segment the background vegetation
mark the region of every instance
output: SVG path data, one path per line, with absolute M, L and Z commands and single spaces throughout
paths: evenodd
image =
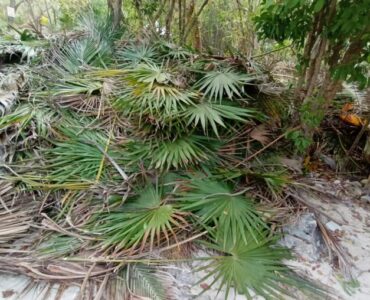
M 226 300 L 234 289 L 252 299 L 254 293 L 268 299 L 295 294 L 297 288 L 313 297 L 323 297 L 328 291 L 296 273 L 283 262 L 291 257 L 288 250 L 278 245 L 280 229 L 286 220 L 301 209 L 296 195 L 311 188 L 300 181 L 306 173 L 318 171 L 332 172 L 354 170 L 359 174 L 368 171 L 370 143 L 366 133 L 369 122 L 369 100 L 370 24 L 366 8 L 370 8 L 370 0 L 290 0 L 284 1 L 258 0 L 107 0 L 80 1 L 70 0 L 39 1 L 33 0 L 11 0 L 0 7 L 4 13 L 7 6 L 15 8 L 16 18 L 1 15 L 0 56 L 3 97 L 0 124 L 2 138 L 1 201 L 0 222 L 6 229 L 0 235 L 5 259 L 0 259 L 3 269 L 26 273 L 43 280 L 80 281 L 82 298 L 122 299 L 122 292 L 130 299 L 137 296 L 170 300 L 171 292 L 166 286 L 166 274 L 161 269 L 167 262 L 188 260 L 192 248 L 209 249 L 205 267 L 213 284 L 224 290 Z M 16 243 L 23 243 L 22 251 L 13 251 Z M 32 235 L 33 239 L 24 240 L 24 235 Z

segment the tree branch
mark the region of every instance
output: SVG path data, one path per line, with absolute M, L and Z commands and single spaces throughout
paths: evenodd
M 189 23 L 187 30 L 185 30 L 185 32 L 182 43 L 186 43 L 185 42 L 191 31 L 195 25 L 198 18 L 207 4 L 208 4 L 209 0 L 205 0 L 199 10 L 193 17 Z

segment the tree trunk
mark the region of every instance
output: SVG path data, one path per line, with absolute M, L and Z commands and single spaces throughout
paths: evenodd
M 316 29 L 318 25 L 321 14 L 317 13 L 314 18 L 313 27 L 311 31 L 309 33 L 304 46 L 302 68 L 300 71 L 299 77 L 294 95 L 296 100 L 294 105 L 298 108 L 301 104 L 301 103 L 305 96 L 305 90 L 304 92 L 305 83 L 305 79 L 307 75 L 307 71 L 309 67 L 310 55 L 311 52 L 315 42 L 316 36 Z
M 316 87 L 317 87 L 317 83 L 321 68 L 323 57 L 325 53 L 327 42 L 326 38 L 322 37 L 318 37 L 317 44 L 318 42 L 318 49 L 317 53 L 314 54 L 312 59 L 311 60 L 308 75 L 307 82 L 306 93 L 304 101 L 305 102 L 309 101 L 309 100 L 313 94 L 315 86 Z
M 298 83 L 296 94 L 304 92 L 304 103 L 307 103 L 314 94 L 321 98 L 325 100 L 321 106 L 314 107 L 314 109 L 325 109 L 329 107 L 332 99 L 341 87 L 341 82 L 332 80 L 330 72 L 338 61 L 341 48 L 336 45 L 332 45 L 323 33 L 325 25 L 329 24 L 335 16 L 337 3 L 336 0 L 330 0 L 327 4 L 321 11 L 316 14 L 312 30 L 309 34 L 306 43 L 303 56 L 305 61 L 309 60 L 308 66 L 303 69 L 305 71 L 301 76 Z M 324 69 L 325 74 L 320 91 L 316 95 L 315 93 L 315 89 L 318 85 L 318 80 L 320 72 L 323 70 L 323 62 L 327 63 L 328 68 Z M 303 83 L 305 80 L 305 87 L 303 90 Z
M 368 131 L 367 139 L 366 144 L 364 150 L 364 157 L 367 162 L 370 163 L 370 131 Z
M 185 32 L 184 30 L 184 35 L 181 41 L 181 44 L 185 44 L 188 36 L 196 24 L 197 20 L 202 12 L 206 6 L 208 4 L 209 0 L 204 0 L 204 1 L 198 11 L 191 14 L 194 16 L 187 22 Z
M 141 10 L 141 0 L 134 0 L 134 6 L 136 10 L 137 16 L 138 16 L 140 29 L 142 29 L 144 26 L 143 20 L 143 16 Z
M 189 7 L 187 11 L 187 15 L 183 17 L 185 18 L 186 16 L 186 24 L 189 24 L 191 21 L 195 12 L 195 0 L 191 0 Z M 186 38 L 184 34 L 181 38 L 182 43 L 185 44 L 186 42 Z M 192 44 L 195 40 L 194 37 L 193 35 L 193 39 Z M 197 22 L 196 19 L 195 22 Z M 193 46 L 195 45 L 191 45 Z M 184 33 L 185 35 L 185 32 Z
M 166 17 L 165 24 L 166 34 L 166 38 L 169 39 L 171 35 L 171 27 L 173 16 L 175 5 L 175 0 L 171 0 L 169 10 Z
M 194 36 L 193 34 L 194 42 L 194 48 L 200 52 L 201 52 L 202 48 L 202 44 L 201 33 L 199 25 L 199 23 L 198 19 L 197 19 L 194 30 Z
M 317 16 L 315 22 L 312 35 L 312 40 L 308 41 L 309 43 L 309 48 L 304 50 L 308 50 L 308 56 L 309 62 L 308 66 L 306 70 L 305 79 L 306 84 L 305 89 L 306 93 L 304 99 L 305 103 L 311 96 L 313 91 L 313 87 L 317 85 L 317 79 L 320 72 L 322 59 L 326 49 L 327 41 L 323 34 L 323 29 L 327 12 L 327 7 L 326 9 L 321 10 Z
M 367 133 L 367 138 L 363 153 L 364 157 L 369 164 L 370 162 L 370 129 L 369 125 L 367 129 L 366 127 Z M 367 111 L 367 116 L 366 114 L 367 119 L 367 123 L 369 123 L 370 117 L 370 88 L 368 88 L 365 100 L 365 108 Z
M 179 33 L 180 39 L 181 41 L 182 25 L 182 0 L 178 0 L 178 21 Z
M 14 10 L 14 14 L 15 14 L 16 8 L 16 1 L 14 0 L 10 0 L 9 5 L 9 7 L 13 9 Z M 8 15 L 8 24 L 11 25 L 14 23 L 15 17 L 13 15 L 9 15 L 8 13 L 7 17 Z
M 240 1 L 241 0 L 236 0 L 237 7 L 238 11 L 239 23 L 241 36 L 240 39 L 240 47 L 244 54 L 249 58 L 251 57 L 254 50 L 254 44 L 251 40 L 249 44 L 250 48 L 248 50 L 247 43 L 247 39 L 248 35 L 244 27 L 243 12 L 243 7 Z
M 109 14 L 112 19 L 112 23 L 114 28 L 119 28 L 123 20 L 122 1 L 123 0 L 107 0 L 107 2 Z
M 182 0 L 182 7 L 183 11 L 182 13 L 182 17 L 181 24 L 182 22 L 181 28 L 182 26 L 181 30 L 180 41 L 183 40 L 184 34 L 185 34 L 186 20 L 186 12 L 187 4 L 186 0 Z

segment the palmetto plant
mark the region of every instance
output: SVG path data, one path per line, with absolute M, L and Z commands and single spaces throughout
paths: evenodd
M 292 258 L 288 250 L 277 245 L 276 238 L 269 238 L 268 233 L 261 228 L 257 240 L 248 233 L 246 242 L 240 237 L 235 241 L 228 235 L 223 236 L 227 239 L 214 243 L 204 243 L 208 247 L 224 254 L 218 256 L 207 265 L 199 270 L 207 270 L 208 274 L 202 281 L 212 277 L 212 281 L 209 286 L 217 285 L 219 290 L 223 290 L 225 294 L 225 299 L 229 299 L 231 290 L 234 289 L 238 292 L 243 294 L 249 299 L 253 299 L 254 293 L 265 298 L 263 299 L 282 299 L 283 294 L 294 298 L 292 291 L 287 287 L 293 287 L 308 291 L 314 295 L 324 297 L 322 290 L 296 274 L 284 264 L 283 260 Z
M 256 75 L 249 75 L 238 73 L 233 70 L 229 68 L 228 69 L 224 69 L 207 72 L 197 83 L 196 86 L 207 96 L 212 99 L 216 100 L 220 100 L 224 97 L 231 99 L 235 99 L 236 96 L 241 97 L 245 85 L 256 79 Z
M 66 114 L 59 120 L 60 124 L 55 126 L 54 130 L 58 138 L 54 138 L 52 142 L 53 147 L 49 147 L 42 150 L 45 158 L 45 164 L 41 171 L 46 174 L 45 178 L 57 183 L 75 182 L 88 181 L 92 182 L 101 179 L 111 179 L 118 175 L 116 167 L 112 166 L 112 161 L 118 165 L 122 163 L 121 155 L 118 150 L 111 146 L 113 144 L 109 135 L 103 131 L 97 131 L 91 128 L 93 120 L 86 118 L 81 118 L 76 121 L 77 114 L 76 113 Z
M 161 170 L 168 170 L 172 168 L 177 169 L 196 165 L 202 162 L 205 163 L 213 159 L 215 150 L 217 148 L 217 144 L 211 139 L 205 137 L 194 135 L 187 135 L 164 140 L 154 138 L 154 139 L 143 142 L 131 141 L 126 147 L 128 150 L 128 159 L 133 163 L 144 162 L 149 168 L 153 168 Z
M 83 94 L 91 95 L 94 93 L 99 93 L 103 87 L 103 81 L 94 81 L 89 78 L 73 77 L 63 79 L 63 81 L 57 83 L 52 87 L 52 91 L 54 96 L 67 96 Z
M 195 127 L 201 125 L 202 129 L 206 135 L 208 132 L 208 127 L 210 126 L 215 134 L 219 136 L 218 127 L 226 128 L 226 120 L 240 122 L 245 122 L 249 120 L 258 118 L 259 114 L 255 110 L 234 106 L 226 102 L 220 103 L 213 103 L 209 101 L 203 101 L 201 102 L 190 106 L 184 111 L 183 116 L 186 120 L 188 118 L 187 125 L 191 125 Z
M 103 15 L 98 15 L 94 13 L 95 12 L 91 10 L 81 15 L 78 26 L 82 29 L 87 37 L 97 43 L 105 43 L 109 46 L 111 51 L 115 50 L 114 43 L 117 40 L 122 36 L 124 32 L 124 28 L 120 28 L 119 30 L 112 25 L 108 17 Z
M 121 95 L 115 102 L 115 107 L 122 110 L 133 117 L 140 119 L 151 116 L 156 119 L 165 119 L 166 117 L 177 116 L 183 110 L 185 105 L 192 103 L 192 95 L 187 91 L 181 90 L 171 84 L 172 76 L 164 67 L 151 64 L 141 64 L 133 69 L 129 69 L 123 79 L 126 84 L 124 89 L 122 90 Z
M 185 47 L 181 47 L 174 44 L 163 41 L 164 42 L 160 41 L 156 46 L 158 47 L 158 52 L 162 53 L 161 54 L 161 57 L 165 59 L 173 59 L 177 61 L 183 61 L 187 62 L 194 54 L 192 50 Z
M 141 138 L 146 135 L 145 143 L 134 150 L 135 146 L 129 149 L 129 156 L 135 160 L 149 160 L 148 166 L 160 169 L 164 169 L 184 167 L 198 163 L 203 160 L 207 160 L 214 155 L 214 147 L 210 147 L 210 141 L 214 136 L 219 137 L 220 131 L 227 132 L 238 123 L 242 123 L 261 118 L 261 114 L 250 108 L 241 107 L 227 101 L 215 103 L 209 98 L 202 98 L 201 93 L 195 87 L 191 90 L 176 85 L 174 71 L 163 65 L 145 64 L 138 64 L 135 68 L 127 70 L 122 79 L 125 83 L 118 98 L 114 102 L 114 107 L 122 112 L 130 118 L 132 123 L 136 126 L 137 132 Z M 199 133 L 210 137 L 210 139 L 197 137 Z
M 61 49 L 55 50 L 53 57 L 55 62 L 54 68 L 61 73 L 66 72 L 70 74 L 76 74 L 81 71 L 88 66 L 103 66 L 109 63 L 110 59 L 109 59 L 111 52 L 111 48 L 108 44 L 102 43 L 97 45 L 95 40 L 88 39 L 73 41 L 66 45 Z
M 12 129 L 16 131 L 18 135 L 24 135 L 29 127 L 30 125 L 34 126 L 34 131 L 38 136 L 42 137 L 46 137 L 50 136 L 51 132 L 50 127 L 52 123 L 57 121 L 60 117 L 59 113 L 55 111 L 46 103 L 34 102 L 35 103 L 24 103 L 16 108 L 12 113 L 8 114 L 0 119 L 0 130 Z
M 137 45 L 130 45 L 121 50 L 118 51 L 117 55 L 120 61 L 121 59 L 122 61 L 124 66 L 134 67 L 142 63 L 151 64 L 155 63 L 158 57 L 158 53 L 156 52 L 155 48 L 145 44 L 141 44 Z
M 118 299 L 124 295 L 128 295 L 128 298 L 137 297 L 143 298 L 145 297 L 149 299 L 158 300 L 169 298 L 169 291 L 166 285 L 166 281 L 168 281 L 168 276 L 166 273 L 156 270 L 156 268 L 143 264 L 137 263 L 135 264 L 129 264 L 119 272 L 118 278 L 116 280 L 116 287 L 120 282 L 125 288 L 125 290 L 117 295 Z
M 164 243 L 168 244 L 172 241 L 177 241 L 177 235 L 188 227 L 188 223 L 185 218 L 186 213 L 176 209 L 172 204 L 168 203 L 162 191 L 149 184 L 139 194 L 139 195 L 130 201 L 120 210 L 113 211 L 109 213 L 99 213 L 93 219 L 91 230 L 99 234 L 104 238 L 102 242 L 105 247 L 112 247 L 117 251 L 121 251 L 124 249 L 131 249 L 131 251 L 142 250 L 148 247 L 150 251 L 156 246 L 160 246 Z
M 135 113 L 139 118 L 147 115 L 152 115 L 159 119 L 163 119 L 171 117 L 173 118 L 178 117 L 179 113 L 185 109 L 185 105 L 191 104 L 193 95 L 187 92 L 181 91 L 174 87 L 165 85 L 153 85 L 151 88 L 144 84 L 136 83 L 132 83 L 126 90 L 122 92 L 121 96 L 115 103 L 115 107 L 129 114 Z
M 267 189 L 278 191 L 284 184 L 283 177 L 264 167 L 259 170 L 254 162 L 235 169 L 229 165 L 229 156 L 238 161 L 244 161 L 249 138 L 247 134 L 239 144 L 238 136 L 263 120 L 263 115 L 247 101 L 246 86 L 255 82 L 259 71 L 249 73 L 226 62 L 220 63 L 210 58 L 203 60 L 201 54 L 196 55 L 190 50 L 165 43 L 132 42 L 125 45 L 114 43 L 117 36 L 115 31 L 87 18 L 81 27 L 86 29 L 82 35 L 54 48 L 42 65 L 43 73 L 31 80 L 29 97 L 21 97 L 18 107 L 11 113 L 0 118 L 0 130 L 16 129 L 16 150 L 11 166 L 4 165 L 9 173 L 1 177 L 16 183 L 22 188 L 28 189 L 40 206 L 40 214 L 49 221 L 33 227 L 53 230 L 53 237 L 40 231 L 40 237 L 32 246 L 39 258 L 64 263 L 67 259 L 84 261 L 73 271 L 87 284 L 80 272 L 88 267 L 99 284 L 100 297 L 105 289 L 115 295 L 108 299 L 139 296 L 166 300 L 166 290 L 155 282 L 156 274 L 149 266 L 132 263 L 138 256 L 154 263 L 148 251 L 159 249 L 172 249 L 190 241 L 199 241 L 199 229 L 207 242 L 206 246 L 216 251 L 217 255 L 207 267 L 226 290 L 226 298 L 232 287 L 250 297 L 250 291 L 265 297 L 274 297 L 286 291 L 281 285 L 299 285 L 301 281 L 292 279 L 290 270 L 283 265 L 282 260 L 288 257 L 286 250 L 277 247 L 274 239 L 268 239 L 269 229 L 261 217 L 254 202 L 253 189 L 245 189 L 245 179 L 261 179 L 264 196 Z M 240 151 L 221 153 L 220 149 L 231 140 L 236 140 Z M 31 266 L 41 275 L 43 264 L 37 261 Z M 159 179 L 171 173 L 172 181 L 159 184 Z M 212 70 L 206 68 L 202 61 L 211 61 Z M 105 269 L 100 273 L 94 273 L 95 267 Z M 46 275 L 59 268 L 51 267 Z M 13 217 L 11 227 L 17 227 Z M 21 235 L 29 228 L 21 228 Z M 203 176 L 195 175 L 201 170 Z
M 247 244 L 251 237 L 258 241 L 261 230 L 266 226 L 258 214 L 251 198 L 245 196 L 245 191 L 235 192 L 227 185 L 211 179 L 200 178 L 194 177 L 186 186 L 186 192 L 180 195 L 180 201 L 182 209 L 193 212 L 199 218 L 199 222 L 206 228 L 215 226 L 215 237 L 218 242 L 230 240 L 234 243 L 241 239 Z
M 60 73 L 66 72 L 70 74 L 76 74 L 84 70 L 87 66 L 105 67 L 111 63 L 114 50 L 114 41 L 118 39 L 123 33 L 118 31 L 105 19 L 99 18 L 91 12 L 88 13 L 80 18 L 80 27 L 84 30 L 85 34 L 82 38 L 78 39 L 72 40 L 63 45 L 58 45 L 53 52 L 53 56 L 52 67 Z
M 62 257 L 66 255 L 70 255 L 70 254 L 79 250 L 82 245 L 81 240 L 75 237 L 68 236 L 62 235 L 55 235 L 46 239 L 42 244 L 38 246 L 38 252 L 41 257 L 49 257 L 53 258 L 58 257 Z

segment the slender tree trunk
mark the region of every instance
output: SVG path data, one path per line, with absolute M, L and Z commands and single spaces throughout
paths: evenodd
M 354 57 L 358 57 L 362 50 L 365 46 L 365 42 L 354 39 L 350 44 L 344 54 L 342 59 L 340 59 L 340 53 L 342 49 L 343 45 L 338 45 L 338 47 L 334 47 L 331 57 L 329 60 L 329 65 L 330 69 L 336 68 L 350 64 L 353 62 Z M 342 80 L 333 80 L 329 71 L 326 73 L 326 77 L 322 85 L 321 95 L 325 100 L 325 108 L 327 109 L 330 105 L 335 96 L 342 88 Z
M 186 15 L 187 5 L 187 1 L 185 0 L 179 0 L 182 1 L 182 7 L 183 11 L 182 14 L 182 18 L 181 23 L 182 23 L 181 27 L 182 27 L 180 38 L 180 41 L 182 41 L 185 33 L 186 21 Z
M 112 23 L 114 28 L 118 28 L 121 24 L 123 20 L 122 1 L 123 0 L 107 0 L 107 2 L 109 14 L 110 15 L 112 19 Z
M 180 39 L 181 41 L 182 25 L 182 0 L 178 0 L 178 21 L 179 33 Z
M 306 62 L 309 57 L 309 62 L 307 67 L 304 67 L 305 73 L 301 75 L 305 77 L 305 88 L 303 89 L 303 81 L 300 77 L 297 93 L 305 92 L 303 99 L 303 103 L 308 105 L 309 112 L 313 115 L 325 113 L 332 102 L 331 100 L 341 86 L 341 82 L 331 80 L 330 68 L 324 67 L 329 63 L 332 45 L 325 35 L 324 32 L 325 25 L 328 25 L 335 16 L 336 10 L 337 0 L 329 0 L 326 5 L 315 17 L 313 28 L 307 39 L 304 51 L 304 58 Z M 306 136 L 312 139 L 315 128 L 303 123 L 302 126 Z M 325 71 L 324 80 L 322 83 L 321 89 L 316 91 L 319 81 L 319 77 L 323 70 Z M 311 98 L 315 95 L 315 99 Z
M 185 44 L 188 36 L 196 24 L 197 20 L 207 4 L 208 4 L 209 0 L 204 0 L 204 1 L 199 9 L 197 13 L 192 13 L 193 17 L 190 19 L 186 25 L 186 30 L 185 28 L 183 39 L 181 40 L 181 44 Z
M 42 36 L 42 34 L 41 32 L 39 18 L 35 15 L 34 11 L 34 7 L 31 0 L 26 0 L 27 3 L 29 8 L 29 12 L 31 16 L 32 20 L 32 24 L 36 33 L 41 36 Z
M 363 152 L 364 157 L 369 164 L 370 162 L 370 127 L 366 128 L 367 132 L 367 138 L 365 146 Z M 365 104 L 367 111 L 366 120 L 369 125 L 370 117 L 370 88 L 368 88 L 367 91 L 365 100 Z M 370 179 L 370 176 L 369 177 Z
M 317 67 L 320 67 L 321 62 L 323 53 L 324 50 L 322 46 L 326 46 L 326 42 L 324 42 L 325 38 L 322 35 L 324 25 L 324 21 L 326 13 L 326 10 L 323 10 L 318 13 L 317 20 L 315 23 L 315 27 L 313 29 L 312 39 L 310 42 L 309 49 L 307 49 L 309 62 L 306 70 L 305 79 L 306 84 L 305 89 L 306 90 L 305 101 L 307 100 L 308 96 L 307 96 L 309 88 L 317 82 L 312 82 L 318 72 Z
M 10 0 L 9 5 L 10 8 L 14 10 L 14 14 L 15 16 L 16 9 L 16 0 Z M 8 18 L 8 23 L 9 25 L 13 25 L 15 18 L 16 17 L 12 15 L 9 15 L 9 12 L 7 16 Z M 10 29 L 10 26 L 9 27 Z
M 149 29 L 154 37 L 159 38 L 159 35 L 157 29 L 158 29 L 158 25 L 161 25 L 157 23 L 160 18 L 162 15 L 163 14 L 166 2 L 166 0 L 161 0 L 159 7 L 155 14 L 153 16 L 149 16 L 148 20 L 150 24 Z
M 143 22 L 143 16 L 141 10 L 141 0 L 134 0 L 134 4 L 136 11 L 139 21 L 139 25 L 141 29 L 144 27 Z
M 46 8 L 46 12 L 48 16 L 49 23 L 50 25 L 52 21 L 53 23 L 53 20 L 51 16 L 49 7 L 47 1 L 48 0 L 44 0 L 44 3 Z M 55 23 L 54 25 L 56 25 Z
M 169 39 L 171 35 L 171 28 L 174 11 L 175 5 L 175 0 L 171 0 L 169 9 L 168 13 L 166 17 L 165 23 L 166 33 L 166 38 Z
M 166 0 L 162 0 L 160 3 L 158 11 L 156 13 L 152 19 L 152 23 L 155 24 L 156 20 L 157 22 L 158 20 L 161 16 L 164 10 L 166 2 Z
M 200 52 L 201 52 L 202 48 L 202 43 L 200 27 L 198 17 L 197 19 L 194 30 L 194 48 Z
M 314 32 L 313 30 L 309 32 L 306 43 L 305 44 L 303 56 L 303 64 L 302 69 L 300 72 L 300 74 L 295 92 L 295 98 L 300 102 L 304 98 L 300 96 L 303 92 L 305 81 L 306 72 L 308 67 L 308 63 L 310 58 L 310 52 L 313 46 L 314 40 Z M 314 25 L 317 21 L 317 17 L 314 23 Z M 296 106 L 298 107 L 297 103 L 298 104 L 301 104 L 296 102 Z
M 242 35 L 240 39 L 241 43 L 241 45 L 240 45 L 242 50 L 246 55 L 247 57 L 251 57 L 254 50 L 254 45 L 253 41 L 250 41 L 249 45 L 249 49 L 247 46 L 247 39 L 248 35 L 246 31 L 244 26 L 243 13 L 243 7 L 240 1 L 241 0 L 236 0 L 238 11 L 240 30 L 241 35 Z
M 306 103 L 312 96 L 318 84 L 318 80 L 324 59 L 330 52 L 330 45 L 328 39 L 323 34 L 324 26 L 329 23 L 335 15 L 336 11 L 336 0 L 331 0 L 324 9 L 319 12 L 315 19 L 313 31 L 308 37 L 307 44 L 304 50 L 305 59 L 310 56 L 309 66 L 306 70 L 306 91 L 304 99 Z M 328 87 L 330 86 L 331 91 L 335 90 L 338 84 L 328 85 L 332 82 L 325 82 L 330 80 L 330 74 L 326 71 L 324 83 Z M 319 92 L 318 96 L 323 96 L 325 100 L 327 99 L 325 92 Z M 298 83 L 302 85 L 302 80 Z M 336 55 L 333 52 L 332 55 Z M 301 86 L 297 87 L 301 89 Z
M 189 7 L 187 10 L 187 12 L 186 16 L 183 17 L 186 18 L 186 24 L 190 24 L 190 23 L 193 19 L 194 14 L 195 10 L 195 0 L 191 0 Z M 181 38 L 181 41 L 183 41 L 183 44 L 186 44 L 186 38 L 184 34 Z M 193 39 L 192 44 L 194 41 L 194 36 Z M 194 25 L 195 27 L 195 24 Z M 185 32 L 184 33 L 185 35 Z
M 311 64 L 310 69 L 309 78 L 307 78 L 307 89 L 304 101 L 305 102 L 309 101 L 309 100 L 313 94 L 315 87 L 317 87 L 317 83 L 321 68 L 322 63 L 326 48 L 327 44 L 327 42 L 326 38 L 322 37 L 322 38 L 319 37 L 318 41 L 317 39 L 318 45 L 318 53 L 313 55 L 316 56 L 311 60 Z
M 186 21 L 186 13 L 187 9 L 186 4 L 186 0 L 178 0 L 178 15 L 179 37 L 179 41 L 182 41 L 184 36 L 185 27 Z

